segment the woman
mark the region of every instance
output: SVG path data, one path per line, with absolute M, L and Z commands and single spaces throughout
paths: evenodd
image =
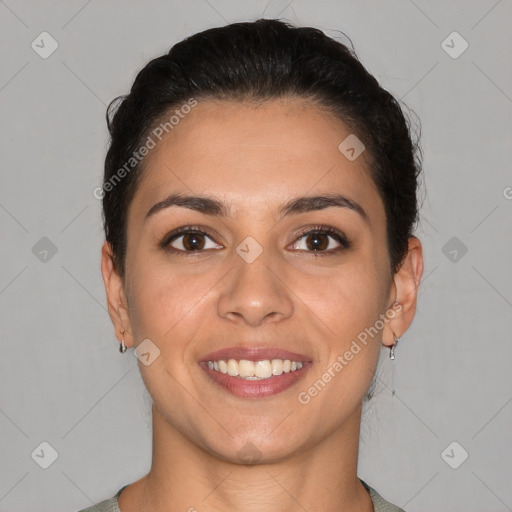
M 186 39 L 149 64 L 138 75 L 130 92 L 108 115 L 111 138 L 102 190 L 106 239 L 102 252 L 102 270 L 109 311 L 122 352 L 134 347 L 144 382 L 152 398 L 153 455 L 150 473 L 121 489 L 113 498 L 87 510 L 124 512 L 215 511 L 400 511 L 356 475 L 362 404 L 371 386 L 382 345 L 394 356 L 395 345 L 414 319 L 418 285 L 423 271 L 421 243 L 412 234 L 418 216 L 416 191 L 420 166 L 418 151 L 397 101 L 374 80 L 348 48 L 313 28 L 296 28 L 274 20 L 260 20 L 208 30 Z

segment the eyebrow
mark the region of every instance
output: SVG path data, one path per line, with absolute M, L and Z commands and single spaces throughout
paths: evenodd
M 356 212 L 368 223 L 368 215 L 361 205 L 349 198 L 340 194 L 326 194 L 315 196 L 306 196 L 295 198 L 285 203 L 278 211 L 281 218 L 290 215 L 320 210 L 331 207 L 337 207 L 346 208 Z M 187 208 L 208 215 L 222 217 L 230 217 L 229 209 L 226 204 L 218 200 L 202 196 L 187 196 L 179 194 L 171 194 L 170 196 L 152 206 L 146 215 L 146 219 L 154 215 L 163 210 L 174 206 Z

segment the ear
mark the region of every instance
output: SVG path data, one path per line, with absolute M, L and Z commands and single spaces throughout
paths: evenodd
M 101 266 L 101 270 L 107 297 L 108 312 L 114 326 L 116 337 L 120 342 L 124 338 L 126 347 L 130 348 L 134 346 L 127 302 L 123 284 L 123 279 L 115 269 L 113 252 L 111 246 L 108 242 L 104 242 L 102 247 Z
M 385 325 L 382 340 L 383 344 L 389 347 L 395 343 L 394 334 L 399 338 L 404 334 L 411 324 L 415 315 L 418 293 L 418 289 L 423 272 L 423 258 L 421 242 L 415 237 L 410 237 L 408 243 L 408 252 L 399 270 L 394 274 L 392 288 L 390 296 L 391 301 L 388 307 L 395 311 L 394 316 L 389 315 L 390 320 Z

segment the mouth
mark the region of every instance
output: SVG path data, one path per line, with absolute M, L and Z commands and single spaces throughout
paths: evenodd
M 304 377 L 312 362 L 307 356 L 279 349 L 233 347 L 212 353 L 206 356 L 199 362 L 199 366 L 204 370 L 212 382 L 234 395 L 243 398 L 261 398 L 275 395 L 289 388 Z

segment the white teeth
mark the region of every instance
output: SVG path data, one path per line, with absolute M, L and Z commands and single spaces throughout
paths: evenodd
M 230 360 L 208 361 L 207 363 L 210 370 L 214 370 L 221 373 L 241 378 L 247 380 L 259 380 L 266 379 L 272 376 L 278 376 L 284 373 L 292 372 L 301 369 L 304 363 L 295 361 L 278 359 L 268 360 L 262 360 L 255 362 L 247 360 L 243 360 L 228 359 Z
M 233 359 L 230 359 L 227 364 L 227 371 L 228 375 L 233 376 L 238 376 L 239 374 L 239 369 L 237 361 Z M 220 363 L 219 366 L 220 368 Z
M 269 360 L 264 360 L 262 361 L 258 361 L 255 365 L 255 376 L 264 379 L 269 378 L 272 374 L 272 366 Z
M 255 366 L 254 362 L 246 360 L 240 360 L 239 363 L 239 376 L 243 378 L 252 377 L 256 376 L 255 375 Z
M 216 367 L 215 369 L 223 373 L 228 373 L 228 366 L 226 361 L 222 360 L 218 361 L 218 370 Z
M 272 371 L 272 375 L 281 375 L 283 372 L 283 361 L 280 359 L 275 359 L 271 361 Z

